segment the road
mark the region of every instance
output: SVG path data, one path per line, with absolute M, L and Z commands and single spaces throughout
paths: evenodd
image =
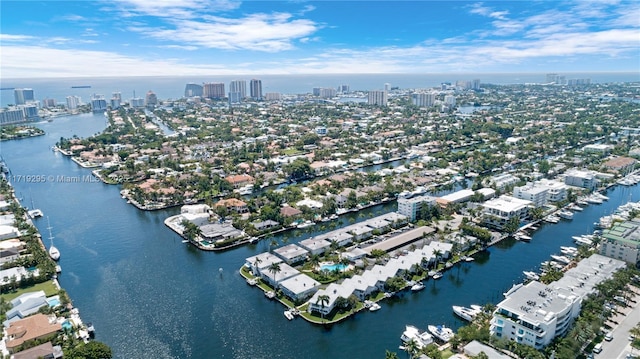
M 635 326 L 640 322 L 640 289 L 632 286 L 628 286 L 631 290 L 630 295 L 631 299 L 630 306 L 626 307 L 618 306 L 616 315 L 613 316 L 605 323 L 613 328 L 611 332 L 614 338 L 610 341 L 603 341 L 603 349 L 601 353 L 595 354 L 595 358 L 610 358 L 625 359 L 626 355 L 632 352 L 629 339 L 629 330 Z M 635 355 L 640 355 L 640 351 L 636 350 L 632 353 Z

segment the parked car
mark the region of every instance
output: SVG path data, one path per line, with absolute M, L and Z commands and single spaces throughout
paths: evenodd
M 611 341 L 613 338 L 612 334 L 609 332 L 605 334 L 604 339 L 604 340 L 609 341 Z

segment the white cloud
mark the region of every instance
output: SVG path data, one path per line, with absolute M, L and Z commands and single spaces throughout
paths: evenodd
M 186 19 L 198 17 L 198 12 L 203 11 L 219 11 L 232 10 L 238 8 L 240 4 L 240 1 L 224 0 L 117 0 L 112 3 L 126 16 L 153 16 L 167 18 L 175 18 Z
M 141 27 L 132 27 L 128 30 L 142 33 L 147 36 L 158 40 L 175 42 L 208 48 L 235 50 L 243 49 L 256 51 L 275 52 L 292 49 L 293 47 L 292 41 L 296 39 L 302 39 L 317 31 L 320 26 L 310 20 L 302 19 L 292 19 L 292 15 L 287 13 L 276 13 L 272 14 L 253 14 L 242 18 L 234 19 L 215 16 L 206 16 L 205 21 L 183 20 L 173 22 L 174 29 Z
M 20 42 L 31 41 L 35 38 L 33 36 L 25 35 L 20 35 L 4 34 L 0 33 L 0 42 Z

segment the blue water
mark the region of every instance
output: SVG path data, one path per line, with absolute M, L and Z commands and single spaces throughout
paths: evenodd
M 322 270 L 331 271 L 337 271 L 335 270 L 341 271 L 348 267 L 347 265 L 341 264 L 333 264 L 331 265 L 323 265 L 319 268 Z
M 424 330 L 428 324 L 443 324 L 454 329 L 465 323 L 453 315 L 451 306 L 500 302 L 504 291 L 523 279 L 522 270 L 535 270 L 562 246 L 574 245 L 570 236 L 592 232 L 592 223 L 626 201 L 640 201 L 640 186 L 613 188 L 606 193 L 610 200 L 600 205 L 592 205 L 575 215 L 573 220 L 544 226 L 533 235 L 530 242 L 505 241 L 476 256 L 474 262 L 465 262 L 447 271 L 439 281 L 427 281 L 425 290 L 415 293 L 408 291 L 381 303 L 382 309 L 374 313 L 361 313 L 343 323 L 329 327 L 313 326 L 299 318 L 289 322 L 282 314 L 284 307 L 275 301 L 266 300 L 261 291 L 248 285 L 237 272 L 246 258 L 269 249 L 267 241 L 219 253 L 198 251 L 162 224 L 165 218 L 177 213 L 179 208 L 144 213 L 127 204 L 119 195 L 119 187 L 94 182 L 66 183 L 29 183 L 17 181 L 14 185 L 25 206 L 30 206 L 31 201 L 49 217 L 56 246 L 61 252 L 60 264 L 65 270 L 59 277 L 85 322 L 93 322 L 98 329 L 97 338 L 113 348 L 115 358 L 381 358 L 387 349 L 398 352 L 399 338 L 406 324 L 413 324 Z M 90 174 L 90 170 L 81 168 L 68 158 L 49 149 L 62 136 L 90 136 L 106 126 L 103 115 L 86 115 L 59 118 L 38 125 L 46 131 L 46 136 L 0 143 L 0 153 L 14 174 L 53 176 L 81 176 Z M 296 243 L 317 233 L 330 230 L 336 221 L 300 230 L 295 230 L 277 237 L 281 242 Z M 343 226 L 377 214 L 395 210 L 395 204 L 391 203 L 362 213 L 339 217 Z M 34 222 L 47 238 L 47 219 L 43 217 Z

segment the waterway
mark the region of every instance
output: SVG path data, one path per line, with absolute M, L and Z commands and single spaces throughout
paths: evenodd
M 406 292 L 397 298 L 382 302 L 382 309 L 374 313 L 362 313 L 342 323 L 328 328 L 311 325 L 300 319 L 286 321 L 281 304 L 266 299 L 258 289 L 248 286 L 237 272 L 245 258 L 266 250 L 268 243 L 263 242 L 219 253 L 200 251 L 185 243 L 162 223 L 165 218 L 178 212 L 178 208 L 145 213 L 126 203 L 119 195 L 119 187 L 83 180 L 90 170 L 81 168 L 68 158 L 50 149 L 61 136 L 90 136 L 104 128 L 106 119 L 101 115 L 88 114 L 57 119 L 37 125 L 46 131 L 46 136 L 0 143 L 0 153 L 14 175 L 41 175 L 53 179 L 40 184 L 14 180 L 13 184 L 26 207 L 33 203 L 50 219 L 56 246 L 61 252 L 61 285 L 68 291 L 84 320 L 94 323 L 98 338 L 112 347 L 117 358 L 383 358 L 386 349 L 399 352 L 399 337 L 407 323 L 426 329 L 427 324 L 443 324 L 457 328 L 463 323 L 452 314 L 451 305 L 496 303 L 502 299 L 501 293 L 523 279 L 522 270 L 534 270 L 563 246 L 572 245 L 571 235 L 590 233 L 594 221 L 628 200 L 640 201 L 640 187 L 616 187 L 605 194 L 612 199 L 601 205 L 593 205 L 576 214 L 574 220 L 544 226 L 534 234 L 530 243 L 506 241 L 477 256 L 475 261 L 452 268 L 440 281 L 428 281 L 426 289 L 417 293 Z M 371 208 L 362 214 L 341 217 L 345 224 L 395 209 L 394 203 Z M 287 233 L 289 243 L 294 243 L 322 229 L 317 226 L 306 232 L 299 231 Z M 47 219 L 42 217 L 35 222 L 42 233 L 46 233 Z M 62 177 L 79 179 L 75 181 L 55 180 Z

